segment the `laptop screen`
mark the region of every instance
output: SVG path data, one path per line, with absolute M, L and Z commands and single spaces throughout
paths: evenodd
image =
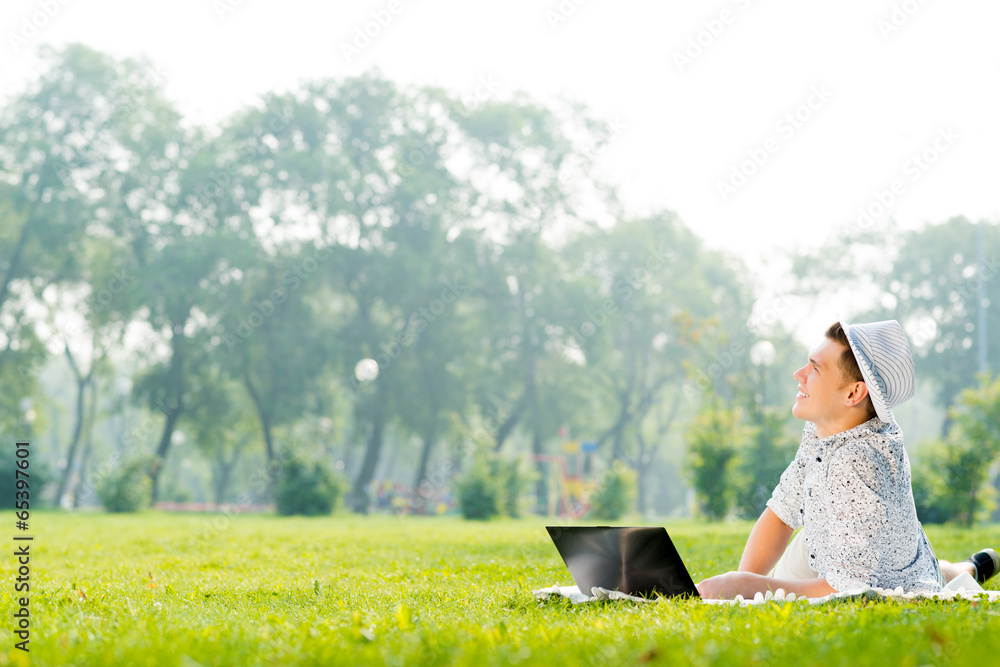
M 638 596 L 648 597 L 658 593 L 667 596 L 688 595 L 701 598 L 689 574 L 665 529 L 661 527 L 622 527 L 546 526 L 547 530 L 581 592 L 588 594 L 594 586 Z

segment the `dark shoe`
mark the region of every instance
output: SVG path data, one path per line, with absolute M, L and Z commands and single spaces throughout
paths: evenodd
M 978 583 L 982 584 L 995 575 L 1000 569 L 1000 557 L 997 552 L 990 548 L 985 548 L 960 562 L 969 562 L 973 564 L 975 571 L 975 578 Z

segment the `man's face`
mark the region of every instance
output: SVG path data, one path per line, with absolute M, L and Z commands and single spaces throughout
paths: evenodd
M 823 342 L 809 353 L 809 361 L 792 375 L 797 380 L 799 392 L 796 397 L 792 412 L 795 417 L 821 425 L 834 421 L 840 418 L 848 408 L 845 402 L 854 384 L 845 385 L 839 360 L 846 347 L 828 338 L 824 338 Z

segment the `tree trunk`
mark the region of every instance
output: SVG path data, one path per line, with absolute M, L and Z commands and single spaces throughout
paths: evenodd
M 436 434 L 430 433 L 423 438 L 423 446 L 416 476 L 413 488 L 413 506 L 416 513 L 423 514 L 427 514 L 427 495 L 432 489 L 432 485 L 426 477 L 428 464 L 436 441 Z
M 74 490 L 72 505 L 74 509 L 78 508 L 82 497 L 82 493 L 84 486 L 83 480 L 87 478 L 87 467 L 92 450 L 94 425 L 96 421 L 96 409 L 98 401 L 97 382 L 92 382 L 90 386 L 90 401 L 89 414 L 87 422 L 84 448 L 81 455 L 80 478 Z
M 632 412 L 632 402 L 637 383 L 637 363 L 630 363 L 626 387 L 618 393 L 621 405 L 619 417 L 612 431 L 613 438 L 612 463 L 616 460 L 625 460 L 623 444 L 624 431 L 635 416 Z
M 236 457 L 231 461 L 227 463 L 219 457 L 218 464 L 215 471 L 215 484 L 213 485 L 214 497 L 216 505 L 220 505 L 223 503 L 231 472 L 236 462 Z
M 612 451 L 612 461 L 616 459 L 620 458 L 622 433 L 630 418 L 627 401 L 623 401 L 622 407 L 614 424 L 597 439 L 597 446 L 599 447 L 609 438 L 614 437 L 614 443 Z
M 543 516 L 548 515 L 548 476 L 545 462 L 537 460 L 536 464 L 538 472 L 535 491 L 536 499 L 536 513 Z M 540 435 L 536 429 L 532 434 L 532 452 L 537 456 L 543 454 Z M 550 461 L 549 466 L 554 465 Z
M 378 383 L 378 389 L 372 398 L 375 406 L 372 422 L 372 429 L 366 447 L 365 455 L 354 481 L 352 489 L 346 500 L 353 511 L 363 514 L 367 513 L 370 500 L 365 487 L 372 481 L 379 457 L 383 441 L 385 421 L 384 392 L 380 378 L 374 381 Z
M 31 227 L 31 215 L 28 220 L 26 220 L 15 248 L 8 263 L 7 269 L 0 285 L 0 309 L 1 311 L 9 294 L 9 286 L 20 264 L 20 260 L 27 241 L 29 231 Z
M 496 442 L 494 451 L 499 452 L 504 443 L 518 423 L 524 412 L 528 403 L 528 397 L 526 392 L 518 400 L 515 404 L 511 412 L 499 427 L 495 436 Z
M 184 353 L 182 339 L 184 335 L 175 333 L 171 337 L 172 354 L 170 362 L 170 370 L 168 376 L 168 396 L 173 399 L 172 403 L 166 404 L 161 402 L 159 406 L 166 416 L 166 420 L 149 474 L 151 481 L 151 504 L 158 500 L 159 482 L 160 474 L 170 447 L 173 431 L 182 409 L 183 395 L 183 377 Z M 172 331 L 183 331 L 183 323 L 172 326 Z
M 535 513 L 544 516 L 548 514 L 548 484 L 546 463 L 539 458 L 543 455 L 543 439 L 541 431 L 536 378 L 536 360 L 533 340 L 535 332 L 529 319 L 526 314 L 527 306 L 524 296 L 526 285 L 519 282 L 518 296 L 523 345 L 524 394 L 522 410 L 527 412 L 532 440 L 532 449 L 538 474 L 535 484 L 536 507 Z
M 638 463 L 636 467 L 637 475 L 637 510 L 644 515 L 646 507 L 647 477 L 658 446 L 663 440 L 673 424 L 679 409 L 683 395 L 680 391 L 676 392 L 667 414 L 666 420 L 661 423 L 657 432 L 657 437 L 647 451 L 647 446 L 641 432 L 641 425 L 656 396 L 661 388 L 666 384 L 665 379 L 650 388 L 637 408 L 635 418 L 636 433 L 640 448 Z M 643 458 L 648 455 L 650 459 L 648 464 Z
M 161 437 L 159 445 L 156 451 L 156 456 L 150 470 L 151 486 L 151 503 L 155 503 L 158 499 L 159 483 L 159 479 L 171 442 L 172 435 L 175 425 L 180 413 L 180 405 L 178 404 L 176 408 L 166 414 L 167 419 Z
M 625 460 L 622 444 L 625 429 L 629 421 L 628 404 L 622 406 L 622 411 L 619 419 L 614 428 L 613 435 L 612 462 L 616 460 Z
M 646 511 L 646 471 L 648 467 L 644 460 L 646 453 L 646 443 L 641 432 L 641 422 L 637 422 L 635 430 L 639 449 L 639 456 L 636 467 L 637 477 L 637 510 L 641 516 L 644 516 Z
M 274 460 L 274 454 L 272 430 L 271 425 L 271 416 L 254 385 L 247 370 L 244 375 L 244 383 L 253 402 L 261 425 L 265 441 L 265 448 L 268 464 Z
M 225 495 L 232 472 L 240 457 L 242 450 L 250 439 L 246 437 L 241 439 L 238 445 L 234 448 L 232 457 L 227 461 L 220 450 L 214 458 L 214 465 L 212 470 L 213 484 L 213 493 L 217 506 L 223 503 Z
M 62 472 L 56 493 L 55 500 L 57 507 L 61 507 L 63 497 L 67 490 L 83 427 L 84 417 L 85 392 L 93 377 L 93 362 L 90 371 L 86 377 L 82 376 L 69 349 L 66 344 L 65 352 L 77 384 L 77 397 L 75 415 L 75 421 L 72 438 L 69 446 L 66 458 L 66 464 Z
M 951 414 L 951 406 L 949 405 L 944 407 L 944 417 L 942 421 L 940 435 L 943 441 L 946 439 L 951 428 L 953 421 Z
M 546 463 L 539 458 L 544 454 L 542 444 L 543 440 L 539 420 L 539 413 L 534 372 L 534 361 L 532 357 L 527 364 L 528 368 L 526 375 L 526 392 L 530 421 L 532 440 L 532 452 L 535 457 L 538 474 L 536 481 L 536 513 L 543 516 L 548 514 L 548 480 Z

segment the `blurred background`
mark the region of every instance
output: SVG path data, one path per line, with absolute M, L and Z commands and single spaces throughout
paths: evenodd
M 911 339 L 918 381 L 917 396 L 894 411 L 907 439 L 921 520 L 972 522 L 993 514 L 1000 441 L 1000 386 L 991 373 L 998 351 L 998 140 L 997 49 L 987 30 L 1000 16 L 992 4 L 850 3 L 820 9 L 785 2 L 651 3 L 517 2 L 485 7 L 442 1 L 325 4 L 193 0 L 151 7 L 109 0 L 86 2 L 7 2 L 0 14 L 5 41 L 0 73 L 0 440 L 31 440 L 34 500 L 65 509 L 326 513 L 330 510 L 478 516 L 537 514 L 572 518 L 757 517 L 796 449 L 803 425 L 791 416 L 796 371 L 832 321 L 900 320 Z M 5 448 L 0 474 L 8 485 L 14 455 Z

